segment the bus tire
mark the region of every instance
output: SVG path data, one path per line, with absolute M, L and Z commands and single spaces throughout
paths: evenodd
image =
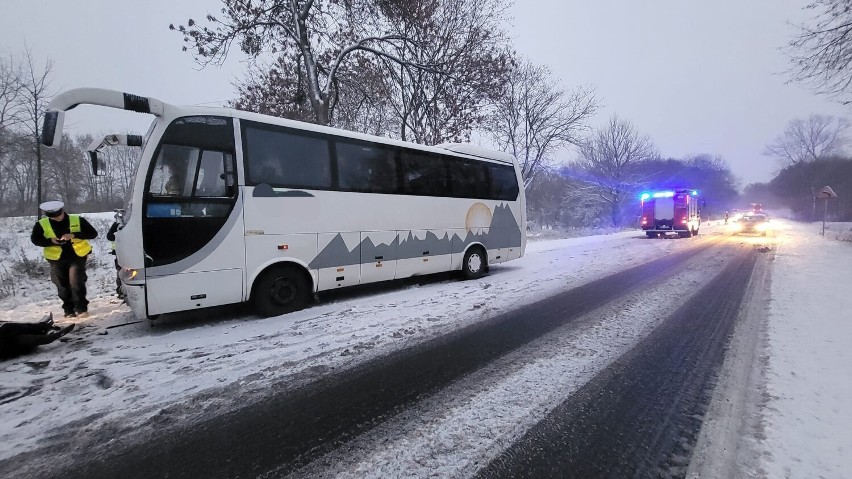
M 255 282 L 253 293 L 253 303 L 258 314 L 264 317 L 276 316 L 303 309 L 307 304 L 310 296 L 309 283 L 304 273 L 294 266 L 280 265 L 269 268 Z
M 480 278 L 485 275 L 487 268 L 487 254 L 484 249 L 478 246 L 475 246 L 468 249 L 464 256 L 462 264 L 462 270 L 464 278 L 469 280 Z

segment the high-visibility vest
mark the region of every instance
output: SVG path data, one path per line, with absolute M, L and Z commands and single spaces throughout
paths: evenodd
M 92 250 L 90 243 L 84 239 L 73 238 L 71 241 L 73 249 L 78 256 L 83 257 L 90 253 Z M 52 245 L 43 248 L 44 257 L 49 260 L 57 260 L 61 257 L 62 249 L 60 245 Z M 53 239 L 57 237 L 53 229 L 49 218 L 42 218 L 38 222 L 42 227 L 45 239 Z M 80 219 L 79 215 L 69 215 L 70 232 L 74 234 L 81 232 L 80 223 Z

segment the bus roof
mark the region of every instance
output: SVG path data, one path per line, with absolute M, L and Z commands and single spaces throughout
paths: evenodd
M 175 106 L 154 98 L 125 93 L 113 90 L 94 88 L 79 88 L 66 91 L 54 98 L 50 103 L 44 121 L 41 143 L 49 147 L 58 146 L 61 139 L 65 111 L 72 109 L 81 104 L 97 105 L 149 114 L 164 118 L 191 115 L 223 115 L 253 121 L 357 139 L 444 154 L 450 152 L 455 155 L 472 157 L 510 164 L 515 164 L 516 160 L 512 154 L 485 148 L 470 144 L 448 143 L 431 146 L 413 143 L 326 126 L 224 107 L 196 106 Z

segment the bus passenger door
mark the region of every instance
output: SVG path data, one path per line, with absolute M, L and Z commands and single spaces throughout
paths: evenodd
M 318 254 L 313 262 L 318 270 L 318 282 L 319 290 L 324 290 L 360 284 L 360 244 L 361 234 L 357 232 L 346 232 L 344 233 L 322 233 L 318 235 Z
M 361 283 L 376 282 L 395 279 L 397 260 L 397 248 L 398 244 L 396 231 L 361 232 Z
M 244 296 L 244 269 L 245 253 L 243 211 L 238 196 L 231 119 L 214 117 L 194 117 L 176 120 L 164 136 L 148 174 L 142 214 L 142 235 L 146 264 L 145 270 L 147 314 L 152 315 L 240 302 Z M 198 139 L 196 147 L 179 144 Z

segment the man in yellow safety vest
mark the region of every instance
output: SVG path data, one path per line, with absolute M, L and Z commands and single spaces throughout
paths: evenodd
M 43 248 L 43 252 L 51 267 L 51 280 L 55 285 L 66 317 L 88 317 L 88 301 L 86 297 L 86 263 L 88 254 L 93 250 L 88 240 L 96 238 L 98 233 L 88 221 L 78 215 L 66 214 L 63 201 L 46 201 L 39 206 L 46 215 L 34 224 L 31 236 L 32 243 Z

